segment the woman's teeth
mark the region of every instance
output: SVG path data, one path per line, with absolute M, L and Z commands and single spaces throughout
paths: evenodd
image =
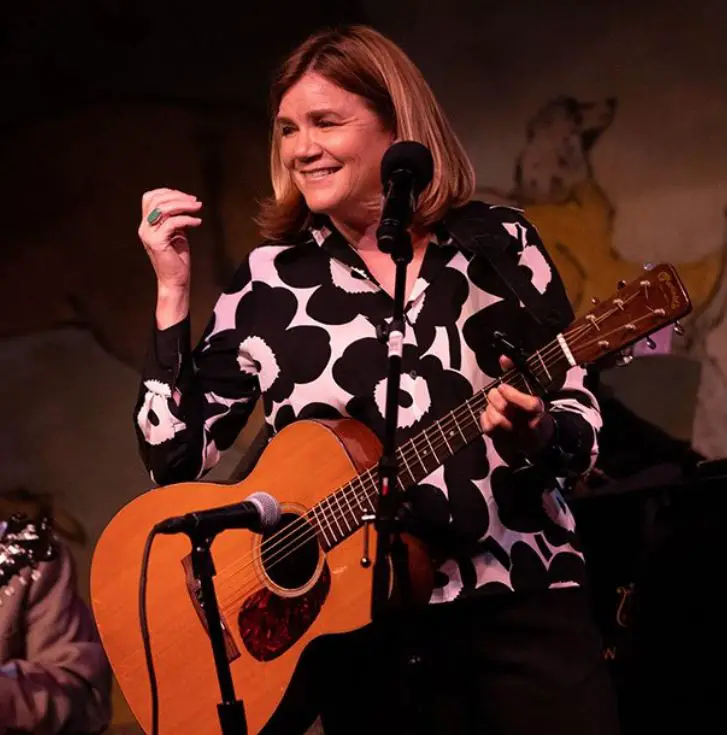
M 323 178 L 333 173 L 339 169 L 333 168 L 328 168 L 326 169 L 322 169 L 315 171 L 309 172 L 305 174 L 306 177 L 314 180 Z

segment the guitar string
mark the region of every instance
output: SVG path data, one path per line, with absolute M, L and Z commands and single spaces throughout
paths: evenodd
M 318 532 L 311 526 L 305 524 L 305 529 L 297 528 L 298 533 L 292 548 L 290 544 L 284 549 L 279 551 L 276 558 L 266 559 L 265 563 L 268 570 L 273 566 L 295 552 L 307 543 L 318 537 Z M 227 601 L 223 603 L 226 614 L 234 614 L 238 611 L 238 607 L 250 594 L 264 586 L 258 578 L 248 578 L 241 589 L 233 590 L 234 597 L 229 597 Z M 365 492 L 365 497 L 369 501 L 378 494 L 378 486 L 374 473 L 370 470 L 365 473 L 367 480 L 360 483 Z M 340 543 L 346 535 L 339 539 L 335 539 L 335 543 Z M 281 551 L 286 553 L 281 555 Z M 439 445 L 443 447 L 444 443 Z
M 353 482 L 350 483 L 337 491 L 334 491 L 329 497 L 323 500 L 328 500 L 330 506 L 333 507 L 333 499 L 336 502 L 338 509 L 341 513 L 340 518 L 342 518 L 348 529 L 348 534 L 343 531 L 343 527 L 339 522 L 339 517 L 333 516 L 332 522 L 329 523 L 328 528 L 336 543 L 339 543 L 344 537 L 357 529 L 357 528 L 352 529 L 348 522 L 347 511 L 342 502 L 344 500 L 349 510 L 353 517 L 352 505 L 348 496 L 353 493 L 354 498 L 360 505 L 355 488 L 353 486 Z M 460 425 L 458 426 L 461 420 L 461 415 L 459 422 L 457 418 L 457 413 L 463 413 L 465 406 L 472 414 L 472 406 L 470 405 L 471 399 L 464 406 L 449 413 L 449 415 L 461 433 L 462 433 Z M 292 527 L 283 539 L 273 538 L 264 543 L 270 546 L 270 542 L 277 542 L 278 546 L 286 537 L 290 537 L 297 530 Z M 448 440 L 444 434 L 443 430 L 448 422 L 443 422 L 442 418 L 435 424 L 439 424 L 440 432 L 445 443 L 448 444 Z M 416 455 L 417 453 L 416 446 L 416 437 L 414 440 L 410 440 L 402 447 L 405 448 L 410 444 Z M 335 538 L 336 534 L 335 530 L 333 527 L 333 521 L 337 525 L 342 538 L 338 539 Z M 305 525 L 308 520 L 304 517 L 300 516 L 296 520 L 303 522 L 297 525 Z M 503 376 L 503 381 L 513 383 L 516 381 L 509 381 L 510 372 L 507 376 Z M 321 531 L 323 531 L 323 529 L 318 518 L 316 516 L 315 519 L 318 524 Z M 408 459 L 414 461 L 414 458 L 410 450 L 409 452 Z M 412 481 L 414 480 L 414 476 L 410 469 L 408 469 Z M 572 330 L 581 332 L 587 331 L 587 329 L 579 328 L 579 330 Z M 406 464 L 407 460 L 406 452 L 402 457 Z M 468 444 L 469 439 L 462 434 L 463 438 Z M 515 379 L 522 378 L 519 374 L 515 374 Z M 489 392 L 492 386 L 490 386 L 483 392 Z M 602 339 L 605 336 L 610 336 L 611 332 L 606 335 L 600 335 Z M 442 443 L 438 440 L 438 446 L 443 447 Z M 421 462 L 422 466 L 425 470 L 427 469 L 423 462 Z M 255 550 L 249 554 L 250 555 L 255 555 Z M 451 432 L 450 439 L 455 433 L 456 432 Z M 355 527 L 357 519 L 353 518 Z M 245 565 L 244 559 L 239 563 Z M 547 354 L 548 350 L 544 350 L 544 354 Z M 528 388 L 527 384 L 524 385 L 525 389 Z M 288 530 L 290 527 L 289 525 L 284 531 Z M 473 397 L 477 400 L 478 396 Z M 451 454 L 451 447 L 448 447 L 450 451 Z M 430 441 L 427 436 L 428 441 L 431 445 Z M 439 463 L 439 459 L 437 456 L 437 460 Z M 232 569 L 232 566 L 227 568 Z M 458 446 L 457 452 L 460 448 Z M 474 419 L 474 416 L 470 417 Z M 469 416 L 467 420 L 470 420 Z M 325 531 L 324 536 L 325 538 Z
M 360 519 L 355 518 L 355 514 L 351 511 L 352 504 L 349 497 L 352 493 L 354 500 L 354 504 L 358 503 L 361 508 L 360 497 L 357 490 L 354 487 L 354 482 L 350 482 L 348 485 L 331 494 L 331 498 L 335 497 L 335 501 L 341 514 L 337 518 L 334 512 L 332 520 L 328 523 L 328 530 L 333 538 L 335 543 L 340 543 L 344 538 L 357 530 Z M 283 538 L 278 541 L 276 545 L 279 546 L 292 536 L 298 536 L 293 540 L 301 542 L 296 545 L 296 549 L 313 538 L 310 534 L 317 534 L 316 530 L 308 525 L 308 521 L 306 516 L 300 516 L 284 530 L 289 532 L 284 534 Z M 264 542 L 260 548 L 249 553 L 247 557 L 253 557 L 252 561 L 246 561 L 245 556 L 236 563 L 226 568 L 228 575 L 231 570 L 235 573 L 242 567 L 248 566 L 259 558 L 258 552 L 264 552 L 269 549 L 263 547 L 270 542 Z M 365 473 L 366 477 L 364 478 L 363 474 L 358 476 L 358 483 L 364 491 L 364 496 L 367 501 L 371 501 L 371 496 L 366 486 L 370 481 L 378 479 L 372 473 L 372 469 Z M 470 413 L 472 408 L 480 408 L 479 403 L 486 404 L 486 397 L 481 393 L 473 397 L 468 403 L 472 403 L 474 405 L 467 405 L 466 408 Z M 275 555 L 269 556 L 265 561 L 269 568 L 280 560 L 280 553 L 288 550 L 289 546 L 279 550 L 276 559 Z M 459 424 L 461 419 L 457 420 L 457 413 L 463 413 L 466 415 L 465 407 L 461 407 L 453 411 L 448 415 L 455 425 Z M 448 442 L 445 435 L 443 433 L 442 440 L 436 439 L 437 448 L 443 448 Z M 318 518 L 314 516 L 319 529 L 328 544 L 328 538 Z M 441 423 L 440 432 L 442 432 L 449 422 L 445 416 L 437 423 Z M 478 434 L 482 433 L 478 423 L 474 423 L 473 416 L 467 417 L 476 427 Z M 308 533 L 308 537 L 303 537 L 302 541 L 300 541 L 300 532 L 304 528 Z M 353 530 L 348 522 L 347 512 L 351 512 L 351 519 L 354 524 Z M 333 527 L 334 522 L 338 527 L 341 538 L 337 538 L 338 535 Z M 343 523 L 347 526 L 349 532 L 344 532 L 340 519 L 343 519 Z M 331 509 L 335 510 L 333 502 L 329 500 L 329 514 Z M 348 507 L 347 511 L 340 500 L 344 500 Z M 409 450 L 409 459 L 414 460 L 413 454 Z M 610 336 L 611 332 L 605 335 L 600 335 L 601 340 L 605 336 Z M 516 373 L 515 378 L 522 379 L 522 376 Z M 432 449 L 439 464 L 436 450 Z M 407 443 L 415 443 L 416 439 L 407 441 Z M 471 440 L 463 437 L 467 443 Z M 580 329 L 581 333 L 588 330 Z M 490 387 L 483 392 L 489 392 Z M 427 470 L 422 461 L 422 466 Z M 509 376 L 503 376 L 503 381 L 504 379 Z M 414 479 L 411 471 L 410 476 Z M 451 447 L 447 447 L 451 452 Z M 414 446 L 414 454 L 416 450 Z M 268 551 L 272 552 L 272 548 Z M 378 488 L 378 481 L 376 485 Z
M 265 560 L 268 569 L 273 566 L 319 534 L 309 523 L 307 516 L 311 515 L 311 511 L 299 517 L 282 531 L 284 535 L 282 539 L 277 539 L 277 543 L 269 549 L 263 548 L 266 544 L 270 545 L 272 538 L 265 542 L 258 548 L 248 553 L 246 557 L 252 557 L 251 561 L 246 561 L 245 557 L 226 567 L 224 571 L 228 572 L 227 578 L 235 576 L 244 568 L 256 562 L 261 556 L 261 552 L 269 551 L 294 536 L 293 543 L 299 541 L 291 552 L 290 545 L 282 549 L 278 549 L 277 556 L 269 556 Z M 339 498 L 335 498 L 339 511 L 342 511 L 341 516 L 337 517 L 333 514 L 333 520 L 327 525 L 335 543 L 339 543 L 347 536 L 359 529 L 355 527 L 352 531 L 346 517 L 346 510 L 342 505 Z M 371 501 L 372 495 L 369 491 L 373 483 L 374 498 L 378 492 L 378 485 L 377 478 L 374 474 L 374 468 L 370 468 L 356 478 L 364 491 L 364 496 L 367 501 Z M 515 379 L 522 379 L 521 375 L 515 371 L 510 371 L 508 374 L 490 384 L 487 388 L 474 395 L 468 402 L 475 405 L 466 407 L 468 411 L 481 403 L 486 404 L 486 398 L 485 393 L 492 389 L 496 383 L 505 382 L 515 382 L 508 379 L 512 373 Z M 350 483 L 331 494 L 330 498 L 341 493 L 341 499 L 345 499 L 350 512 L 351 506 L 348 496 L 352 493 L 356 502 L 358 502 L 357 491 L 353 486 L 353 482 Z M 441 428 L 444 429 L 446 419 L 452 420 L 457 425 L 456 413 L 465 413 L 465 407 L 458 407 L 437 422 L 443 424 Z M 590 330 L 590 325 L 585 325 L 573 330 L 577 337 Z M 444 448 L 448 443 L 445 436 L 442 440 L 437 440 L 436 448 Z M 349 527 L 348 533 L 344 533 L 342 526 L 339 522 L 339 518 L 343 518 L 345 525 Z M 619 330 L 598 335 L 599 339 L 604 339 Z M 338 527 L 342 538 L 336 538 L 337 534 L 333 528 L 333 521 Z M 550 357 L 553 351 L 543 348 L 542 354 Z M 574 340 L 573 347 L 583 347 Z M 351 518 L 355 525 L 361 519 Z M 318 519 L 314 515 L 314 519 L 321 529 Z M 409 458 L 414 461 L 413 455 L 410 451 Z M 301 531 L 306 532 L 301 541 Z M 604 319 L 610 314 L 606 314 L 600 320 Z M 478 433 L 482 433 L 477 424 Z M 287 552 L 282 557 L 280 552 Z M 562 351 L 559 344 L 557 350 Z M 407 444 L 414 441 L 410 439 Z M 472 417 L 469 418 L 474 423 Z M 328 504 L 332 506 L 332 501 Z
M 303 538 L 302 542 L 297 544 L 294 550 L 296 550 L 313 538 L 317 533 L 315 529 L 311 527 L 306 516 L 311 515 L 312 510 L 304 515 L 299 517 L 292 523 L 283 530 L 283 538 L 279 539 L 272 537 L 268 541 L 263 543 L 259 548 L 248 553 L 247 557 L 253 557 L 251 561 L 246 561 L 244 556 L 234 564 L 227 567 L 224 571 L 228 572 L 227 577 L 236 576 L 242 568 L 244 568 L 255 562 L 260 556 L 260 552 L 272 552 L 274 548 L 278 547 L 288 539 L 295 535 L 294 541 L 300 541 L 300 535 L 299 531 L 303 530 L 308 532 L 308 538 Z M 359 529 L 355 525 L 361 520 L 354 517 L 349 496 L 353 495 L 354 502 L 360 504 L 358 496 L 358 491 L 353 487 L 354 481 L 334 492 L 328 497 L 341 496 L 334 499 L 341 514 L 338 518 L 334 513 L 332 522 L 328 523 L 328 528 L 336 543 L 339 543 L 347 536 Z M 477 404 L 482 403 L 486 404 L 486 398 L 485 393 L 492 389 L 495 383 L 506 382 L 514 383 L 509 379 L 509 375 L 514 373 L 514 378 L 525 381 L 517 371 L 510 371 L 508 374 L 495 381 L 483 391 L 477 393 L 467 401 L 467 406 L 460 407 L 450 412 L 436 423 L 441 423 L 440 432 L 444 429 L 447 424 L 451 422 L 456 425 L 461 424 L 461 418 L 457 419 L 457 413 L 463 413 L 467 415 L 471 408 L 479 408 Z M 374 482 L 374 497 L 378 492 L 378 483 L 376 478 L 373 473 L 373 467 L 360 475 L 356 478 L 364 491 L 366 501 L 370 501 L 372 496 L 369 492 L 371 482 Z M 280 552 L 288 551 L 289 547 L 278 550 L 277 559 L 275 556 L 266 558 L 265 563 L 268 567 L 273 566 L 290 553 L 289 551 L 281 559 Z M 585 331 L 589 331 L 590 325 L 585 325 L 573 331 L 579 336 Z M 441 440 L 437 440 L 437 448 L 443 448 L 448 442 L 444 435 Z M 416 451 L 414 447 L 410 447 L 408 459 L 414 462 L 414 455 Z M 482 433 L 478 423 L 475 425 L 474 417 L 469 416 L 468 421 L 471 421 L 477 428 L 478 433 Z M 344 523 L 348 528 L 348 533 L 343 532 L 343 527 L 339 522 L 339 518 L 343 518 Z M 354 527 L 352 530 L 347 518 L 347 512 L 351 513 L 351 519 L 354 523 Z M 611 335 L 614 332 L 610 332 L 599 335 L 599 339 L 603 339 Z M 335 522 L 339 529 L 340 533 L 336 535 L 335 529 L 333 529 L 333 522 Z M 316 522 L 326 538 L 318 518 L 314 516 Z M 411 438 L 404 446 L 408 444 L 413 444 L 415 440 Z M 341 500 L 345 500 L 348 510 L 342 505 Z M 579 347 L 583 345 L 577 345 L 574 340 L 573 347 Z M 543 355 L 548 354 L 548 350 L 544 348 Z M 422 467 L 426 470 L 426 466 L 422 463 Z M 332 500 L 328 503 L 332 508 Z M 341 539 L 337 538 L 337 535 L 341 535 Z M 291 528 L 294 524 L 298 527 Z M 271 541 L 276 541 L 271 546 Z M 465 437 L 465 441 L 471 441 Z M 263 548 L 267 544 L 269 548 Z M 558 350 L 560 351 L 560 347 L 558 344 Z
M 440 434 L 449 432 L 453 426 L 461 423 L 461 418 L 456 414 L 463 414 L 473 421 L 470 415 L 470 406 L 474 408 L 475 404 L 486 400 L 485 394 L 495 387 L 503 382 L 515 383 L 522 378 L 516 370 L 511 370 L 503 376 L 493 381 L 483 389 L 474 394 L 467 401 L 467 405 L 458 407 L 446 414 L 420 434 L 407 441 L 401 449 L 404 463 L 415 462 L 416 449 L 407 445 L 418 443 L 418 439 L 440 424 Z M 341 510 L 341 504 L 338 497 L 333 500 L 328 500 L 341 493 L 341 499 L 346 501 L 347 505 L 351 508 L 351 498 L 357 503 L 356 496 L 357 490 L 351 486 L 365 474 L 371 474 L 374 468 L 370 468 L 320 502 L 325 502 L 332 507 L 334 502 Z M 295 533 L 297 529 L 291 523 L 262 544 L 260 550 L 270 551 Z M 439 463 L 436 450 L 444 448 L 447 443 L 446 437 L 438 437 L 435 433 L 434 437 L 428 437 L 428 444 L 432 445 L 433 440 L 432 452 Z M 313 508 L 305 514 L 298 517 L 300 527 L 307 526 L 309 519 L 322 526 Z M 325 538 L 326 530 L 335 538 L 337 534 L 331 521 L 321 531 Z M 239 562 L 242 566 L 249 566 L 244 556 Z M 248 556 L 254 556 L 257 552 L 248 552 Z M 543 349 L 543 357 L 550 357 Z M 558 344 L 558 350 L 562 356 L 562 350 Z M 229 571 L 231 567 L 227 567 L 224 571 Z M 329 507 L 326 512 L 331 512 Z

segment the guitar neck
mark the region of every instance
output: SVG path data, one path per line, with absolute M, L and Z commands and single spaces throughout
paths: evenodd
M 480 417 L 488 405 L 487 393 L 504 382 L 523 392 L 534 393 L 533 388 L 528 380 L 518 371 L 512 370 L 493 381 L 459 406 L 443 416 L 417 435 L 406 442 L 397 450 L 398 477 L 403 490 L 417 484 L 455 454 L 468 445 L 482 434 Z M 541 356 L 554 348 L 550 346 L 537 352 L 527 360 L 527 367 L 531 374 L 546 391 L 555 383 L 553 376 L 557 374 L 555 364 L 547 368 Z
M 479 418 L 488 404 L 487 393 L 493 388 L 505 382 L 524 392 L 533 392 L 528 381 L 521 373 L 511 370 L 491 383 L 399 447 L 396 451 L 399 489 L 403 491 L 419 483 L 451 457 L 483 434 Z M 314 506 L 311 516 L 318 528 L 318 535 L 325 548 L 330 549 L 360 528 L 363 522 L 361 517 L 374 513 L 379 489 L 377 467 L 367 470 Z M 546 391 L 555 381 L 554 376 L 568 364 L 562 346 L 556 341 L 534 353 L 527 361 L 528 371 Z
M 548 391 L 573 367 L 600 360 L 621 350 L 662 327 L 676 321 L 691 311 L 691 303 L 675 268 L 669 264 L 658 264 L 627 285 L 622 283 L 614 296 L 593 308 L 589 313 L 573 322 L 568 329 L 527 358 L 525 372 L 534 379 L 542 390 Z M 527 378 L 516 370 L 510 370 L 399 447 L 396 452 L 399 488 L 404 490 L 420 482 L 450 458 L 483 434 L 479 418 L 487 405 L 487 393 L 501 383 L 507 383 L 524 392 L 533 392 Z M 362 526 L 362 516 L 374 513 L 379 488 L 377 467 L 371 467 L 312 508 L 311 519 L 315 522 L 321 542 L 326 548 L 331 548 Z

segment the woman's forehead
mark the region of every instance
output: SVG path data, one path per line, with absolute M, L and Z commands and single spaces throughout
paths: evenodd
M 281 100 L 277 116 L 286 116 L 295 112 L 331 109 L 352 109 L 365 104 L 359 96 L 344 89 L 325 77 L 315 72 L 308 72 L 285 92 Z

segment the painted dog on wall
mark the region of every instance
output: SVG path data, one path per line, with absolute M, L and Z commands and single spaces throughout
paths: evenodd
M 563 278 L 574 309 L 579 316 L 589 310 L 592 298 L 603 298 L 612 293 L 618 281 L 635 279 L 643 266 L 624 257 L 614 246 L 614 222 L 619 212 L 597 179 L 591 160 L 592 148 L 613 121 L 617 108 L 614 97 L 587 103 L 562 95 L 548 102 L 527 124 L 525 142 L 514 165 L 514 185 L 509 192 L 483 186 L 477 191 L 480 198 L 521 208 L 537 228 Z M 683 262 L 666 252 L 661 258 L 675 263 L 694 304 L 694 310 L 687 322 L 685 339 L 674 342 L 672 350 L 687 355 L 700 363 L 701 378 L 694 429 L 694 442 L 709 456 L 724 456 L 727 452 L 724 429 L 727 424 L 727 337 L 722 336 L 727 302 L 727 233 L 726 229 L 714 239 L 721 244 L 701 259 Z

